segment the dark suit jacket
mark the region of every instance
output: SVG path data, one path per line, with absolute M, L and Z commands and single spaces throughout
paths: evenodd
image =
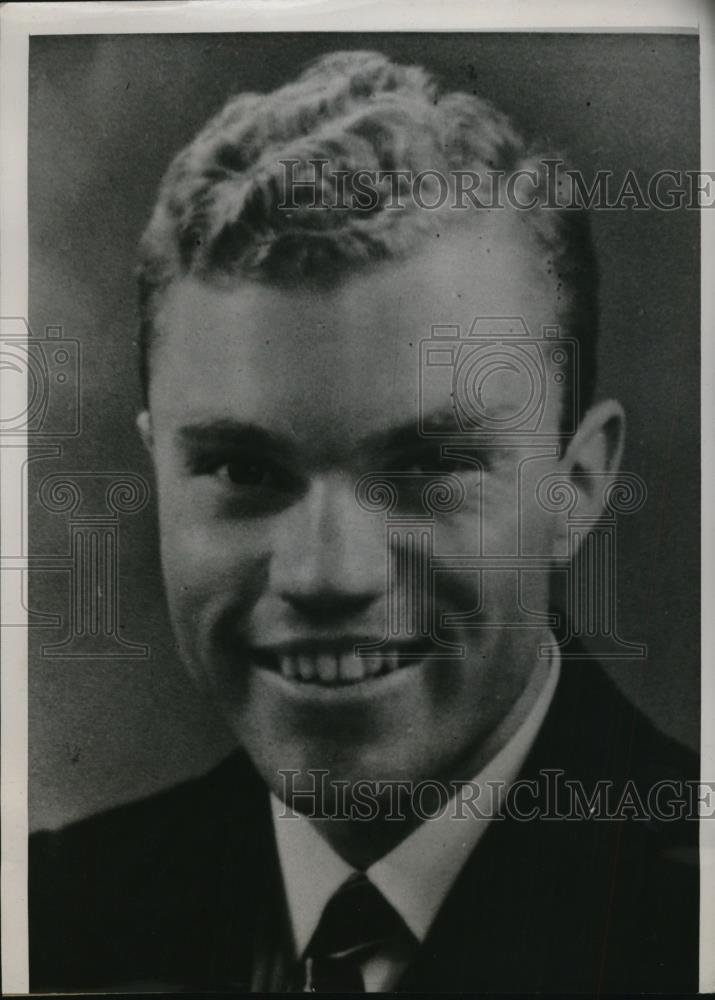
M 31 837 L 30 874 L 30 973 L 32 990 L 250 989 L 255 938 L 262 921 L 284 920 L 280 880 L 266 789 L 247 760 L 239 752 L 202 778 L 56 831 Z M 697 990 L 698 948 L 698 831 L 692 818 L 669 822 L 642 818 L 520 821 L 512 816 L 493 821 L 463 870 L 399 988 L 406 991 L 688 992 Z M 553 703 L 520 777 L 536 781 L 544 770 L 561 770 L 590 792 L 598 780 L 638 789 L 644 802 L 656 781 L 698 780 L 697 759 L 654 729 L 595 665 L 565 662 Z M 541 801 L 542 810 L 553 813 L 563 805 Z M 517 800 L 522 811 L 532 804 L 531 794 Z

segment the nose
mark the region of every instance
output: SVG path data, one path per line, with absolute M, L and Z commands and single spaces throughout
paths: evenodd
M 383 517 L 363 510 L 357 503 L 351 478 L 340 475 L 326 475 L 315 479 L 307 493 L 282 517 L 274 539 L 269 578 L 271 590 L 303 618 L 317 624 L 352 619 L 367 612 L 384 594 L 386 574 L 386 537 Z

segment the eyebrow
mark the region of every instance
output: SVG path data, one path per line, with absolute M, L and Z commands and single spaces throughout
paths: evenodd
M 365 444 L 369 450 L 375 450 L 400 451 L 426 442 L 425 434 L 432 436 L 442 433 L 449 435 L 454 433 L 455 424 L 454 415 L 449 411 L 439 411 L 420 421 L 415 420 L 407 421 L 403 424 L 370 436 L 366 439 Z
M 177 437 L 181 444 L 190 449 L 199 447 L 220 448 L 252 447 L 258 449 L 264 449 L 287 454 L 295 451 L 295 440 L 287 435 L 268 430 L 252 423 L 239 421 L 229 418 L 220 418 L 184 425 L 177 430 Z
M 184 425 L 178 429 L 177 436 L 181 444 L 188 449 L 208 448 L 212 449 L 249 447 L 258 450 L 271 451 L 274 455 L 293 456 L 297 449 L 296 437 L 267 429 L 251 422 L 238 421 L 232 418 L 215 418 Z M 432 437 L 443 433 L 445 437 L 453 437 L 456 431 L 454 412 L 450 407 L 429 413 L 421 421 L 411 420 L 392 428 L 369 435 L 357 445 L 356 451 L 379 452 L 398 452 L 434 442 Z
M 434 443 L 434 437 L 441 435 L 452 440 L 457 436 L 461 438 L 468 436 L 470 432 L 460 431 L 453 408 L 449 407 L 434 411 L 424 416 L 421 421 L 409 421 L 399 426 L 377 434 L 367 439 L 368 446 L 376 449 L 397 450 L 413 447 L 420 444 Z M 487 432 L 491 437 L 495 434 L 494 430 L 489 432 L 475 424 L 471 433 L 483 435 Z M 497 415 L 502 412 L 508 412 L 508 407 L 500 405 L 493 408 L 493 414 Z

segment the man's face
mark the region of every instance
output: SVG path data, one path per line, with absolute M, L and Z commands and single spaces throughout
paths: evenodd
M 537 645 L 546 637 L 529 612 L 544 612 L 549 601 L 546 561 L 553 552 L 556 527 L 534 498 L 534 481 L 559 465 L 553 448 L 492 446 L 482 438 L 466 458 L 444 457 L 439 437 L 419 436 L 418 414 L 434 425 L 453 411 L 447 381 L 423 379 L 424 395 L 420 402 L 420 343 L 436 324 L 470 327 L 474 317 L 524 316 L 533 337 L 557 317 L 556 289 L 514 216 L 489 216 L 477 239 L 445 233 L 417 257 L 363 271 L 330 290 L 284 289 L 248 282 L 228 292 L 188 278 L 170 288 L 159 318 L 150 392 L 151 436 L 157 476 L 163 563 L 170 610 L 183 659 L 207 687 L 268 784 L 280 792 L 279 770 L 328 769 L 334 781 L 470 777 L 478 748 L 509 711 L 538 662 Z M 430 525 L 432 556 L 515 556 L 517 548 L 544 557 L 539 567 L 523 575 L 519 589 L 514 571 L 430 566 L 427 550 L 412 547 L 413 525 Z M 523 406 L 524 380 L 499 366 L 484 382 L 482 401 L 488 412 L 507 414 Z M 399 492 L 391 517 L 356 500 L 356 482 L 369 473 L 381 473 Z M 418 485 L 425 480 L 455 482 L 462 484 L 464 497 L 455 510 L 425 512 Z M 539 430 L 556 432 L 559 424 L 559 401 L 552 393 Z M 356 656 L 355 645 L 384 640 L 378 656 Z

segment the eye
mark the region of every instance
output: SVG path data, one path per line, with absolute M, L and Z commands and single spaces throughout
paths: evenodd
M 442 455 L 440 448 L 432 448 L 409 457 L 404 458 L 401 469 L 409 473 L 435 475 L 480 473 L 480 464 L 476 461 L 471 461 L 461 456 L 451 455 Z
M 253 487 L 270 486 L 272 482 L 272 472 L 267 465 L 259 460 L 249 459 L 239 459 L 227 462 L 215 469 L 215 474 L 218 478 L 223 479 L 236 486 Z
M 240 493 L 246 491 L 250 493 L 258 491 L 288 492 L 297 489 L 297 478 L 291 471 L 279 463 L 251 452 L 243 454 L 232 451 L 223 451 L 192 456 L 189 463 L 189 470 L 192 475 L 211 479 L 221 484 L 224 489 Z

